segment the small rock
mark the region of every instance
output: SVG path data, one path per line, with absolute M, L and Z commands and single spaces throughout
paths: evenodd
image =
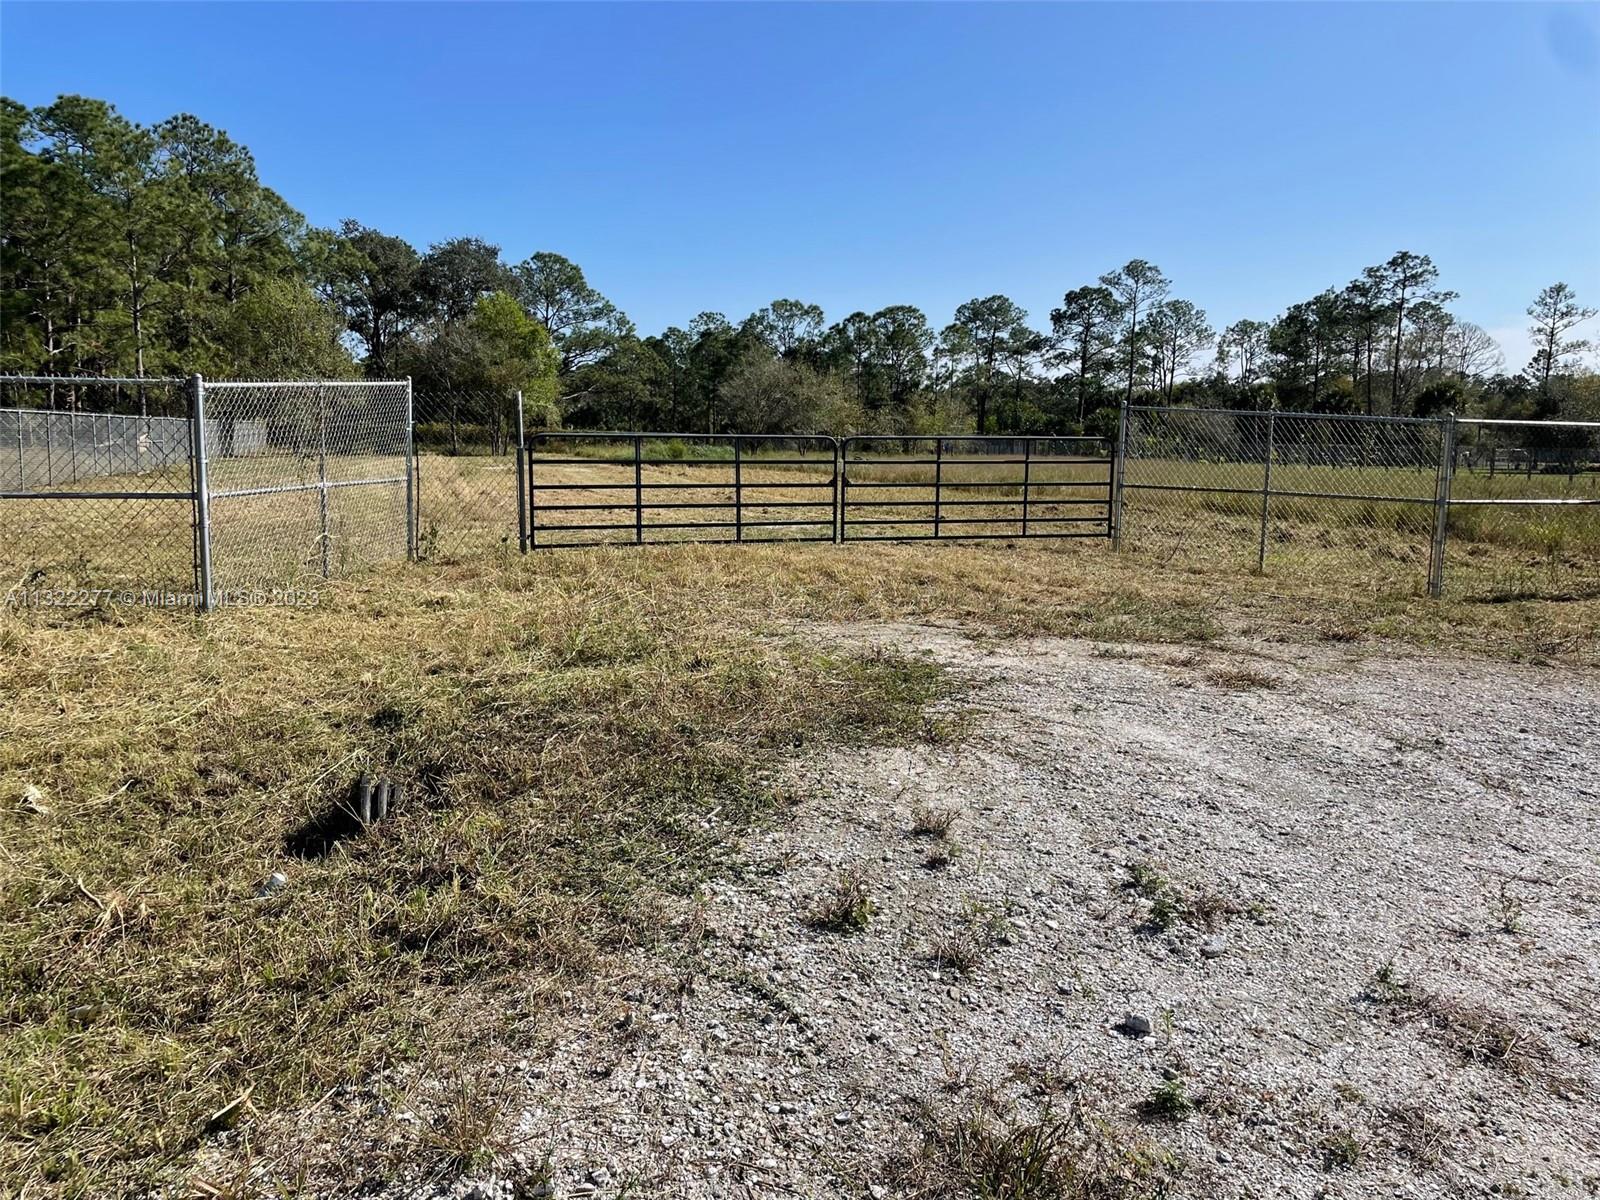
M 834 1124 L 842 1126 L 850 1123 L 853 1118 L 852 1114 L 848 1112 L 837 1112 L 833 1117 Z
M 1150 1018 L 1141 1014 L 1129 1012 L 1125 1015 L 1117 1028 L 1129 1037 L 1141 1038 L 1149 1035 L 1153 1030 L 1153 1024 Z
M 1207 959 L 1219 958 L 1228 952 L 1228 941 L 1225 935 L 1215 934 L 1207 937 L 1200 944 L 1200 954 Z

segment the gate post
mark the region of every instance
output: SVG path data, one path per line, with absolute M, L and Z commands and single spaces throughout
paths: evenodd
M 635 545 L 643 543 L 642 535 L 643 525 L 642 517 L 643 507 L 642 500 L 643 494 L 642 471 L 642 437 L 636 434 L 634 440 L 635 508 Z
M 318 402 L 318 446 L 319 514 L 321 555 L 321 573 L 324 578 L 330 578 L 330 528 L 327 459 L 328 389 L 320 385 L 317 389 Z
M 405 424 L 406 525 L 407 559 L 415 562 L 417 555 L 417 515 L 416 500 L 418 491 L 415 478 L 416 462 L 414 443 L 414 401 L 411 377 L 406 377 Z
M 833 493 L 835 524 L 835 544 L 842 544 L 846 539 L 846 512 L 848 501 L 848 476 L 847 476 L 849 436 L 834 439 L 834 482 Z
M 210 611 L 214 604 L 212 572 L 207 449 L 206 443 L 203 376 L 196 374 L 189 379 L 191 434 L 191 480 L 194 491 L 194 520 L 196 544 L 196 586 L 198 606 L 203 611 Z
M 1436 599 L 1442 595 L 1448 523 L 1448 513 L 1452 489 L 1456 434 L 1456 416 L 1452 410 L 1441 417 L 1441 439 L 1439 468 L 1436 483 L 1435 516 L 1430 555 L 1428 578 L 1428 595 Z
M 524 428 L 523 393 L 519 388 L 515 393 L 516 412 L 515 417 L 515 438 L 516 492 L 518 521 L 519 553 L 528 553 L 527 496 L 523 471 L 523 462 L 525 454 L 524 441 L 525 437 Z
M 934 538 L 938 540 L 941 536 L 942 512 L 942 475 L 944 439 L 941 435 L 936 438 L 934 497 Z
M 735 518 L 735 542 L 743 542 L 742 500 L 742 439 L 736 434 L 734 440 L 734 496 Z
M 1118 430 L 1113 447 L 1111 490 L 1111 511 L 1110 515 L 1112 546 L 1115 551 L 1122 548 L 1124 493 L 1124 462 L 1126 454 L 1129 416 L 1129 404 L 1125 398 L 1120 405 Z

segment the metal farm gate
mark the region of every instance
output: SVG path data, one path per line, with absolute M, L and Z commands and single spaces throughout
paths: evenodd
M 839 532 L 840 541 L 1111 537 L 1113 530 L 1114 461 L 1110 442 L 1092 437 L 907 437 L 851 436 L 840 443 L 841 469 Z
M 816 542 L 1111 537 L 1115 529 L 1113 443 L 1101 438 L 889 436 L 706 435 L 630 433 L 538 433 L 527 438 L 519 481 L 523 493 L 519 534 L 524 549 L 673 542 Z

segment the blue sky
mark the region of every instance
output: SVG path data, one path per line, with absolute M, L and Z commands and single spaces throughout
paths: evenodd
M 69 91 L 105 98 L 140 122 L 189 110 L 252 148 L 264 180 L 319 224 L 351 216 L 418 244 L 469 233 L 499 243 L 510 260 L 547 248 L 570 256 L 649 333 L 712 308 L 736 319 L 779 295 L 820 302 L 830 316 L 915 302 L 940 326 L 963 299 L 1005 291 L 1042 323 L 1063 292 L 1137 255 L 1155 262 L 1220 325 L 1244 315 L 1265 317 L 1404 248 L 1431 254 L 1460 298 L 1455 311 L 1500 335 L 1515 368 L 1525 360 L 1522 311 L 1541 286 L 1560 278 L 1600 305 L 1600 5 L 936 5 L 94 4 L 3 3 L 0 15 L 0 86 L 29 105 Z

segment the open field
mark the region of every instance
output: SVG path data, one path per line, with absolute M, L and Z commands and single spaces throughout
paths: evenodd
M 348 1169 L 366 1179 L 483 1170 L 502 1142 L 468 1116 L 491 1106 L 478 1099 L 450 1115 L 370 1127 L 397 1139 L 356 1156 L 293 1147 L 294 1113 L 350 1080 L 396 1112 L 408 1083 L 450 1078 L 497 1046 L 512 1054 L 588 986 L 619 985 L 628 954 L 676 955 L 699 934 L 681 924 L 683 897 L 728 869 L 741 837 L 808 799 L 788 767 L 816 746 L 961 744 L 960 674 L 903 647 L 817 627 L 866 620 L 960 627 L 981 638 L 1052 635 L 1112 644 L 1226 646 L 1240 637 L 1384 655 L 1405 644 L 1441 653 L 1540 663 L 1523 721 L 1537 729 L 1537 680 L 1586 688 L 1600 657 L 1600 600 L 1479 603 L 1360 591 L 1337 579 L 1252 577 L 1219 564 L 1146 562 L 1136 578 L 1098 545 L 666 547 L 568 552 L 452 565 L 399 566 L 326 589 L 316 608 L 229 610 L 202 620 L 132 608 L 11 612 L 0 627 L 0 824 L 1 1178 L 26 1182 L 30 1195 L 111 1195 L 173 1174 L 218 1185 L 264 1171 L 294 1195 L 299 1162 L 312 1180 Z M 361 771 L 390 776 L 402 790 L 392 818 L 360 835 L 340 810 Z M 287 882 L 257 898 L 274 870 Z M 1550 736 L 1582 743 L 1573 726 Z

